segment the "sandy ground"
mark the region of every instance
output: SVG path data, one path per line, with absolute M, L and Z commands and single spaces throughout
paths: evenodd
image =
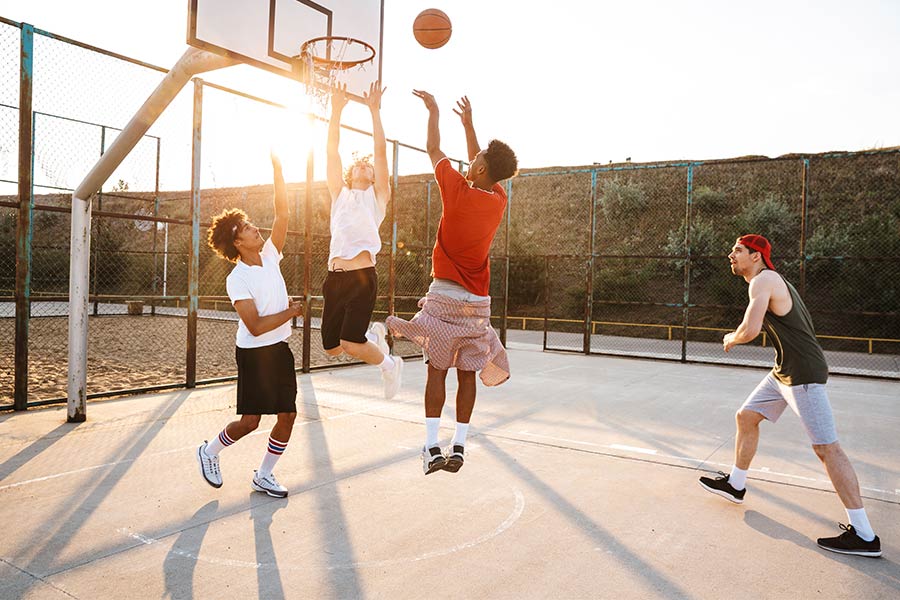
M 132 316 L 121 315 L 93 317 L 89 323 L 88 394 L 185 382 L 187 323 L 184 318 L 168 316 Z M 29 401 L 65 397 L 67 386 L 67 319 L 63 317 L 50 317 L 30 320 L 29 377 Z M 233 322 L 201 319 L 198 323 L 197 380 L 236 375 L 234 360 L 234 338 L 237 325 Z M 13 400 L 14 378 L 14 319 L 0 319 L 0 340 L 4 340 L 0 353 L 0 404 L 11 404 Z M 323 353 L 318 330 L 312 330 L 310 365 L 315 366 L 351 361 L 332 359 Z M 302 363 L 302 330 L 297 329 L 289 341 L 299 368 Z M 408 343 L 397 347 L 405 355 L 415 354 L 415 348 Z

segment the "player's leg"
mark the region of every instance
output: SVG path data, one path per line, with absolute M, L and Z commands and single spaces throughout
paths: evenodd
M 740 504 L 744 499 L 747 473 L 758 446 L 760 424 L 765 418 L 775 423 L 788 406 L 772 374 L 768 374 L 750 394 L 735 416 L 736 424 L 735 459 L 729 474 L 721 473 L 719 477 L 700 477 L 700 484 L 703 488 L 732 502 Z
M 391 357 L 382 334 L 380 341 L 375 334 L 370 338 L 369 326 L 377 297 L 377 277 L 375 267 L 347 272 L 345 275 L 348 282 L 344 292 L 347 297 L 346 307 L 340 335 L 340 345 L 344 352 L 368 364 L 378 366 L 381 372 L 384 386 L 384 397 L 388 399 L 393 398 L 399 389 L 402 378 L 403 362 L 401 358 Z M 381 326 L 378 332 L 383 333 L 385 327 Z
M 827 473 L 846 511 L 850 526 L 841 526 L 845 531 L 839 536 L 818 539 L 819 546 L 835 552 L 868 556 L 881 556 L 880 543 L 869 522 L 861 497 L 857 475 L 848 457 L 839 444 L 833 414 L 824 384 L 807 384 L 795 386 L 783 386 L 789 404 L 797 414 L 812 443 L 812 448 L 825 467 Z
M 343 353 L 340 342 L 340 334 L 345 308 L 345 303 L 339 288 L 341 273 L 329 271 L 323 284 L 323 309 L 320 327 L 323 349 L 330 356 L 336 357 Z
M 296 402 L 297 386 L 294 357 L 287 343 L 282 342 L 274 346 L 268 360 L 268 366 L 265 375 L 270 385 L 266 392 L 269 402 L 266 407 L 268 411 L 276 413 L 276 423 L 269 435 L 266 451 L 259 467 L 254 474 L 251 485 L 254 490 L 262 492 L 274 497 L 284 497 L 288 495 L 288 490 L 278 482 L 273 473 L 276 464 L 287 448 L 296 416 Z
M 426 438 L 422 456 L 423 462 L 423 469 L 426 475 L 441 469 L 446 461 L 440 448 L 438 438 L 439 434 L 441 414 L 446 399 L 445 381 L 448 371 L 435 368 L 429 362 L 428 366 L 425 393 L 425 412 Z
M 476 398 L 476 372 L 472 371 L 457 370 L 458 387 L 456 399 L 456 425 L 454 435 L 446 453 L 447 461 L 443 469 L 452 472 L 458 472 L 464 462 L 465 447 L 468 429 Z

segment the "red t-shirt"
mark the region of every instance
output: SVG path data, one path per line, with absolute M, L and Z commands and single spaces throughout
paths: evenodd
M 435 167 L 435 177 L 439 187 L 443 206 L 443 211 L 432 256 L 432 277 L 451 280 L 460 284 L 473 294 L 487 296 L 490 289 L 490 267 L 489 252 L 495 234 L 501 222 L 507 203 L 507 194 L 501 184 L 495 184 L 490 192 L 470 186 L 464 176 L 454 169 L 448 158 L 443 158 Z

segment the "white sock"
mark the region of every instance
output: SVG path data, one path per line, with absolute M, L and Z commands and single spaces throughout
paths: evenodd
M 426 440 L 425 444 L 427 448 L 438 445 L 438 439 L 441 417 L 434 418 L 426 417 L 425 421 L 426 423 Z
M 846 509 L 849 521 L 856 531 L 857 535 L 865 541 L 873 541 L 875 534 L 869 522 L 864 508 L 860 508 L 858 509 Z
M 736 465 L 732 467 L 728 482 L 735 489 L 739 491 L 745 488 L 748 470 L 743 470 L 736 467 Z
M 387 371 L 391 370 L 394 366 L 394 360 L 389 355 L 385 355 L 383 361 L 377 366 L 383 371 Z
M 268 442 L 267 450 L 264 456 L 261 464 L 257 472 L 257 476 L 261 479 L 266 477 L 271 474 L 278 460 L 286 449 L 288 442 L 283 442 L 276 440 L 270 435 Z
M 454 435 L 451 444 L 454 445 L 465 445 L 469 424 L 467 423 L 456 422 L 456 427 Z
M 215 438 L 207 443 L 205 450 L 206 455 L 211 457 L 216 456 L 226 447 L 231 445 L 236 442 L 228 436 L 226 429 L 223 429 Z

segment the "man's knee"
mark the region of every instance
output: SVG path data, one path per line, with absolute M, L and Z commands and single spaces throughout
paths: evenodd
M 760 422 L 764 419 L 763 415 L 757 412 L 748 410 L 739 410 L 735 416 L 737 425 L 739 429 L 750 429 L 758 426 Z
M 472 371 L 468 371 L 462 370 L 457 369 L 457 378 L 460 383 L 465 382 L 475 382 L 476 372 Z
M 277 418 L 280 423 L 292 425 L 295 422 L 297 414 L 296 412 L 287 412 L 283 413 L 278 413 Z
M 829 444 L 813 444 L 812 447 L 816 455 L 821 461 L 826 462 L 832 458 L 838 456 L 843 452 L 838 442 L 834 442 Z
M 363 344 L 358 343 L 345 340 L 341 339 L 340 342 L 340 349 L 345 353 L 349 355 L 354 357 L 358 355 Z
M 257 429 L 260 423 L 261 419 L 261 415 L 242 415 L 240 422 L 247 432 L 251 432 Z

